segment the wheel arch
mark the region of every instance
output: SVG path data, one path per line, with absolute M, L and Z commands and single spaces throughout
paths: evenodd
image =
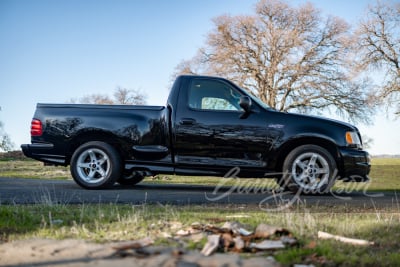
M 327 150 L 332 156 L 335 161 L 338 168 L 341 169 L 341 159 L 339 151 L 336 144 L 332 141 L 328 139 L 318 136 L 309 137 L 299 137 L 291 140 L 282 145 L 278 150 L 275 165 L 275 171 L 280 172 L 282 171 L 283 164 L 285 159 L 292 150 L 303 145 L 316 145 L 321 147 Z
M 93 129 L 93 130 L 86 131 L 79 133 L 71 139 L 66 155 L 66 164 L 69 165 L 72 157 L 75 151 L 82 145 L 88 142 L 94 141 L 98 141 L 106 143 L 114 147 L 120 155 L 121 159 L 124 160 L 126 156 L 126 152 L 124 152 L 121 142 L 117 141 L 120 139 L 115 134 L 102 130 Z

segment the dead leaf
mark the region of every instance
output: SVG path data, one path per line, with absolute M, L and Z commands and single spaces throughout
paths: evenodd
M 224 251 L 227 252 L 230 246 L 234 243 L 232 235 L 229 233 L 224 233 L 221 238 L 222 238 L 223 241 Z
M 311 241 L 309 241 L 311 242 L 304 247 L 306 248 L 312 249 L 316 248 L 317 244 L 317 242 L 313 240 Z

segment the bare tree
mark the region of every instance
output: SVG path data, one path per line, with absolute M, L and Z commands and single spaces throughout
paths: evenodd
M 6 133 L 3 128 L 3 124 L 0 120 L 0 151 L 11 151 L 14 147 L 14 145 L 7 133 Z M 0 106 L 0 110 L 1 112 L 1 108 Z
M 91 104 L 114 104 L 114 102 L 109 96 L 101 94 L 90 94 L 92 95 L 87 95 L 81 98 L 77 101 L 78 103 Z
M 177 66 L 175 75 L 184 73 L 197 74 L 208 74 L 222 76 L 232 80 L 258 97 L 270 106 L 280 111 L 296 110 L 302 112 L 333 110 L 340 114 L 354 120 L 368 121 L 371 112 L 367 82 L 357 79 L 350 70 L 346 60 L 350 52 L 351 35 L 349 31 L 349 25 L 344 21 L 336 17 L 321 18 L 319 10 L 309 3 L 296 7 L 289 6 L 286 2 L 278 0 L 261 0 L 256 6 L 254 15 L 244 16 L 232 16 L 224 15 L 214 19 L 215 28 L 207 37 L 206 45 L 202 48 L 194 58 L 184 61 Z
M 118 86 L 114 93 L 114 98 L 116 103 L 122 104 L 141 105 L 145 104 L 146 102 L 146 95 L 138 90 L 129 90 L 125 88 L 119 87 Z
M 144 93 L 139 90 L 130 90 L 121 87 L 117 87 L 113 94 L 113 98 L 107 95 L 103 94 L 95 94 L 87 95 L 78 99 L 72 99 L 69 101 L 73 103 L 96 104 L 114 104 L 137 105 L 142 105 L 146 103 L 146 99 L 147 97 Z
M 379 1 L 373 6 L 369 6 L 366 17 L 359 23 L 357 32 L 358 36 L 358 50 L 359 54 L 358 65 L 359 69 L 369 69 L 376 70 L 383 75 L 383 80 L 379 89 L 378 97 L 390 104 L 397 104 L 397 114 L 400 115 L 400 3 Z

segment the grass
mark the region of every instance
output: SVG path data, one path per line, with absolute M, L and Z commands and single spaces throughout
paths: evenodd
M 400 210 L 395 204 L 390 208 L 370 210 L 345 206 L 335 207 L 314 207 L 298 206 L 279 212 L 265 212 L 255 206 L 241 205 L 208 205 L 196 206 L 140 205 L 139 206 L 108 204 L 66 205 L 50 199 L 45 205 L 0 205 L 0 242 L 33 238 L 53 238 L 57 239 L 74 238 L 100 242 L 137 239 L 148 236 L 153 238 L 158 245 L 179 246 L 183 244 L 165 236 L 173 236 L 178 226 L 184 228 L 195 222 L 221 224 L 225 221 L 235 220 L 247 225 L 249 230 L 254 229 L 259 223 L 263 223 L 280 226 L 289 229 L 299 241 L 300 245 L 282 250 L 264 253 L 272 256 L 286 267 L 301 263 L 319 266 L 400 266 Z M 359 190 L 400 190 L 400 159 L 372 159 L 371 179 L 370 184 L 358 183 L 336 183 L 337 188 L 344 187 Z M 40 162 L 28 160 L 1 160 L 0 165 L 0 176 L 51 179 L 71 179 L 68 168 L 43 166 Z M 146 178 L 145 183 L 178 183 L 208 185 L 216 185 L 222 180 L 214 177 L 191 177 L 168 175 L 159 175 Z M 348 237 L 364 239 L 375 242 L 374 246 L 358 247 L 334 241 L 317 239 L 318 230 Z M 253 184 L 267 181 L 271 187 L 275 186 L 273 180 L 263 179 L 243 179 L 243 183 Z M 185 246 L 189 249 L 201 249 L 205 241 L 204 239 L 198 243 L 189 240 Z M 244 253 L 244 258 L 252 255 Z M 238 215 L 247 215 L 233 218 Z
M 329 208 L 329 212 L 323 207 L 308 208 L 303 206 L 277 213 L 266 213 L 254 207 L 242 205 L 186 206 L 141 205 L 137 206 L 104 204 L 100 205 L 67 205 L 58 204 L 52 205 L 0 206 L 0 237 L 2 241 L 18 240 L 32 238 L 53 238 L 57 239 L 74 238 L 100 242 L 137 239 L 145 237 L 150 237 L 154 239 L 156 244 L 179 246 L 183 244 L 162 236 L 173 236 L 178 230 L 190 226 L 193 222 L 211 223 L 221 227 L 223 222 L 235 220 L 247 225 L 248 230 L 253 230 L 258 224 L 263 223 L 283 227 L 291 231 L 299 241 L 300 245 L 282 250 L 264 253 L 273 256 L 280 262 L 288 266 L 297 263 L 313 264 L 320 266 L 398 266 L 400 262 L 400 242 L 400 210 L 394 209 L 386 209 L 369 212 L 347 207 Z M 375 242 L 375 246 L 361 247 L 343 244 L 337 241 L 317 240 L 317 231 L 324 231 L 349 237 L 364 239 Z M 185 247 L 198 249 L 203 246 L 205 239 L 197 243 L 188 241 Z M 236 219 L 230 218 L 238 215 L 247 215 Z M 251 254 L 242 254 L 245 258 Z
M 372 166 L 370 175 L 371 179 L 371 184 L 369 188 L 373 190 L 400 190 L 400 158 L 372 158 Z
M 14 160 L 11 159 L 7 160 L 0 160 L 0 176 L 5 177 L 33 178 L 56 179 L 70 179 L 69 167 L 62 167 L 44 166 L 41 162 L 30 160 Z

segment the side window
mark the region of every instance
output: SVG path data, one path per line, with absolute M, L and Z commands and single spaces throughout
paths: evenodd
M 214 80 L 200 79 L 194 79 L 191 84 L 189 90 L 189 107 L 196 109 L 205 110 L 237 111 L 241 110 L 239 103 L 241 95 L 237 90 L 229 85 L 219 81 Z
M 221 98 L 207 97 L 203 97 L 202 100 L 201 109 L 218 110 L 237 110 L 232 104 L 225 99 Z

